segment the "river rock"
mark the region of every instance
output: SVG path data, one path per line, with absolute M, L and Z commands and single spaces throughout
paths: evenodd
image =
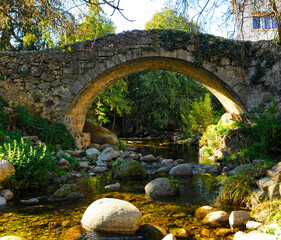
M 120 154 L 120 158 L 124 159 L 129 157 L 130 154 L 132 154 L 128 151 L 124 151 L 124 152 Z
M 102 166 L 98 166 L 92 169 L 93 173 L 103 173 L 107 171 L 109 169 L 106 167 Z
M 210 167 L 208 167 L 206 171 L 208 172 L 206 173 L 214 174 L 218 174 L 222 172 L 222 170 L 221 166 L 217 164 L 215 164 L 211 165 Z
M 184 238 L 184 239 L 188 238 L 190 234 L 188 234 L 190 233 L 185 230 L 187 229 L 181 228 L 171 228 L 169 229 L 170 233 L 171 233 L 177 238 Z
M 98 157 L 98 161 L 110 162 L 111 161 L 115 158 L 119 157 L 120 156 L 120 152 L 119 151 L 115 151 L 112 147 L 109 147 L 102 151 L 102 152 Z
M 145 194 L 149 196 L 154 197 L 169 196 L 173 196 L 179 193 L 179 191 L 175 184 L 170 180 L 167 178 L 157 178 L 148 183 L 145 187 Z
M 103 198 L 94 202 L 88 207 L 83 215 L 81 222 L 83 227 L 87 230 L 94 230 L 103 232 L 126 233 L 133 233 L 137 231 L 141 223 L 142 214 L 134 205 L 128 202 L 122 200 L 110 198 Z
M 165 236 L 169 234 L 167 232 L 164 228 L 157 226 L 149 224 L 145 224 L 141 225 L 138 231 L 138 233 L 146 239 L 153 240 L 157 240 L 161 239 Z
M 229 218 L 229 224 L 231 229 L 235 228 L 239 228 L 244 227 L 246 222 L 250 220 L 251 218 L 248 213 L 248 212 L 241 210 L 237 210 L 239 211 L 232 211 Z
M 112 184 L 105 186 L 105 189 L 114 190 L 119 190 L 121 188 L 121 184 L 119 183 L 114 183 L 116 184 Z
M 269 177 L 265 177 L 263 178 L 258 180 L 257 182 L 257 186 L 258 186 L 260 190 L 264 191 L 268 191 L 268 187 L 274 184 L 276 184 L 274 183 L 276 182 Z
M 131 153 L 130 155 L 129 153 L 129 158 L 133 159 L 134 160 L 139 160 L 140 156 L 136 153 Z
M 169 172 L 170 175 L 173 176 L 180 177 L 187 176 L 191 176 L 193 175 L 192 171 L 192 167 L 190 165 L 186 164 L 180 164 L 172 168 Z
M 162 239 L 163 240 L 176 240 L 176 237 L 171 233 L 169 234 Z
M 171 168 L 165 167 L 161 167 L 154 172 L 156 173 L 168 173 L 170 169 Z
M 232 170 L 228 172 L 229 177 L 230 176 L 234 175 L 238 173 L 242 170 L 246 169 L 250 169 L 254 168 L 253 164 L 243 164 L 245 165 L 238 166 L 236 167 Z
M 215 208 L 210 206 L 203 206 L 198 208 L 197 208 L 195 212 L 195 217 L 198 219 L 202 219 L 208 214 L 212 212 L 214 212 L 218 210 L 218 209 Z
M 212 212 L 206 215 L 202 221 L 203 224 L 212 227 L 220 227 L 224 226 L 228 223 L 229 219 L 229 214 L 227 212 L 223 211 L 214 211 L 216 212 Z
M 249 230 L 256 230 L 263 225 L 261 224 L 263 223 L 261 223 L 254 221 L 248 221 L 246 224 L 246 228 Z
M 239 232 L 235 233 L 233 240 L 280 240 L 281 238 L 271 234 L 262 233 L 257 231 L 253 231 L 249 233 Z
M 274 184 L 269 186 L 268 189 L 268 196 L 271 201 L 274 199 L 279 199 L 280 197 L 280 193 L 279 188 L 280 188 L 279 184 L 275 184 L 277 183 Z
M 99 156 L 100 155 L 100 151 L 98 149 L 94 148 L 90 148 L 86 150 L 86 155 L 91 158 L 95 158 Z
M 131 159 L 127 159 L 129 160 L 126 160 L 117 167 L 114 172 L 114 177 L 120 179 L 143 179 L 147 177 L 147 172 L 140 162 Z
M 3 189 L 5 190 L 0 191 L 0 196 L 3 197 L 8 201 L 13 199 L 14 198 L 14 194 L 8 189 Z
M 161 162 L 161 164 L 165 167 L 172 168 L 174 165 L 173 166 L 174 160 L 172 159 L 163 159 Z
M 215 233 L 216 233 L 217 236 L 222 237 L 226 237 L 232 234 L 233 232 L 231 229 L 227 228 L 220 228 L 218 229 L 217 229 Z
M 26 205 L 30 205 L 35 204 L 39 202 L 39 199 L 37 198 L 31 198 L 27 200 L 22 200 L 19 202 L 26 204 Z
M 178 159 L 174 161 L 173 165 L 176 166 L 180 164 L 184 164 L 185 162 L 186 161 L 182 159 Z
M 268 170 L 267 173 L 271 178 L 277 182 L 281 182 L 281 162 L 280 162 L 271 169 L 273 170 Z
M 78 164 L 80 168 L 89 168 L 89 162 L 87 161 L 79 161 Z
M 87 119 L 85 121 L 83 132 L 88 133 L 90 133 L 91 137 L 91 143 L 102 144 L 107 144 L 114 145 L 118 146 L 118 139 L 115 134 L 110 131 L 107 129 Z
M 140 158 L 140 162 L 141 161 L 148 163 L 151 163 L 156 161 L 155 157 L 154 156 L 150 154 L 151 155 L 147 155 Z
M 52 200 L 59 199 L 57 200 L 64 199 L 77 197 L 79 196 L 80 198 L 81 194 L 77 185 L 73 184 L 63 184 L 60 189 L 57 190 L 54 194 L 50 196 L 50 199 Z
M 0 197 L 0 207 L 2 207 L 6 205 L 7 203 L 6 199 L 4 197 Z
M 0 240 L 22 240 L 22 238 L 15 236 L 2 236 L 4 237 L 0 237 Z
M 61 158 L 58 163 L 59 166 L 69 166 L 70 165 L 69 161 L 63 158 Z
M 107 144 L 104 144 L 100 145 L 98 149 L 102 152 L 102 150 L 103 152 L 106 148 L 111 147 L 114 149 L 112 150 L 118 151 L 119 151 L 119 150 L 118 146 L 114 145 Z
M 9 161 L 5 160 L 0 160 L 0 182 L 3 182 L 15 174 L 15 169 L 14 167 Z

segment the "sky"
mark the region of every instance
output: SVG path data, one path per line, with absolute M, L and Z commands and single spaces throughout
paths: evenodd
M 120 8 L 125 10 L 121 11 L 127 19 L 134 21 L 132 22 L 131 22 L 125 19 L 119 12 L 115 12 L 111 18 L 110 16 L 112 13 L 112 9 L 108 7 L 104 10 L 115 24 L 117 28 L 116 31 L 118 33 L 123 31 L 139 29 L 141 30 L 144 29 L 145 24 L 149 21 L 156 12 L 161 10 L 161 9 L 164 5 L 165 1 L 163 0 L 121 0 L 120 3 Z
M 115 12 L 111 17 L 112 10 L 109 6 L 104 9 L 108 16 L 115 24 L 117 28 L 115 33 L 119 33 L 125 31 L 138 29 L 143 31 L 146 22 L 150 21 L 154 14 L 155 13 L 161 11 L 165 4 L 165 0 L 120 0 L 120 8 L 125 10 L 122 11 L 126 18 L 133 21 L 131 22 L 125 19 L 119 12 Z M 213 25 L 207 29 L 207 32 L 215 35 L 220 36 L 227 37 L 227 29 L 222 29 L 217 26 Z M 173 2 L 173 0 L 170 0 L 169 3 Z M 189 14 L 192 15 L 192 13 Z M 230 29 L 233 30 L 233 28 Z

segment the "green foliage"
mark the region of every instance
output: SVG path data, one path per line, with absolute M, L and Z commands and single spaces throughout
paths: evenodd
M 219 147 L 220 141 L 223 136 L 227 136 L 230 133 L 236 128 L 238 127 L 238 123 L 234 121 L 230 121 L 232 122 L 225 123 L 221 123 L 216 125 L 212 125 L 208 126 L 208 128 L 203 134 L 199 142 L 200 147 L 201 146 L 203 146 L 207 143 L 208 143 L 207 146 L 214 149 Z
M 125 113 L 129 114 L 131 109 L 130 100 L 127 95 L 128 91 L 127 83 L 126 79 L 121 79 L 112 85 L 103 92 L 96 100 L 92 105 L 92 106 L 88 112 L 87 118 L 92 119 L 96 118 L 98 123 L 101 125 L 110 122 L 109 118 L 112 117 L 113 119 L 112 126 L 112 130 L 114 130 L 116 116 L 122 117 Z
M 159 12 L 154 14 L 152 18 L 149 22 L 147 22 L 144 29 L 146 30 L 151 29 L 175 29 L 179 30 L 196 32 L 200 30 L 200 27 L 195 23 L 179 13 L 176 9 L 171 8 L 167 7 L 165 7 Z
M 125 160 L 119 157 L 118 157 L 114 163 L 112 165 L 112 171 L 114 171 L 118 168 L 117 167 L 121 165 Z
M 126 147 L 123 141 L 122 141 L 118 139 L 118 147 L 120 151 L 126 151 Z
M 246 123 L 241 123 L 239 124 L 243 132 L 247 138 L 246 147 L 248 150 L 250 159 L 261 158 L 273 158 L 280 155 L 281 150 L 281 123 L 275 101 L 272 99 L 271 105 L 265 109 L 261 106 L 257 109 L 251 113 L 248 113 L 249 121 Z
M 213 63 L 217 67 L 221 66 L 221 62 L 223 58 L 228 58 L 232 62 L 236 62 L 240 66 L 248 66 L 251 60 L 251 58 L 256 51 L 256 49 L 252 49 L 250 42 L 237 42 L 223 38 L 215 37 L 211 35 L 200 33 L 185 32 L 181 31 L 171 30 L 162 33 L 161 37 L 162 43 L 162 47 L 169 51 L 173 51 L 179 49 L 187 49 L 188 46 L 194 46 L 194 49 L 192 51 L 192 55 L 195 59 L 194 64 L 197 67 L 202 66 L 203 60 Z
M 88 8 L 88 13 L 84 21 L 80 24 L 76 26 L 75 31 L 71 32 L 63 32 L 63 33 L 60 38 L 60 45 L 63 45 L 76 42 L 79 41 L 91 40 L 98 37 L 102 36 L 108 33 L 113 33 L 115 32 L 115 28 L 114 23 L 109 19 L 101 8 L 93 5 L 91 7 L 91 4 Z
M 272 167 L 272 163 L 267 163 L 259 165 L 254 165 L 254 167 L 253 168 L 249 168 L 241 169 L 238 173 L 223 180 L 221 185 L 222 189 L 220 196 L 227 200 L 233 204 L 238 205 L 242 205 L 246 203 L 249 199 L 249 197 L 252 193 L 252 189 L 253 187 L 257 187 L 256 182 L 261 176 L 265 175 L 266 171 L 271 167 Z
M 214 112 L 211 99 L 210 94 L 206 93 L 204 99 L 201 96 L 199 100 L 195 100 L 191 105 L 191 109 L 188 114 L 187 116 L 183 114 L 181 116 L 183 120 L 190 132 L 195 133 L 203 133 L 207 126 L 211 124 L 214 114 Z
M 20 187 L 27 186 L 31 183 L 37 183 L 44 184 L 44 181 L 46 178 L 47 171 L 53 169 L 55 162 L 52 160 L 51 155 L 47 150 L 47 147 L 40 146 L 35 148 L 30 141 L 25 141 L 23 139 L 19 140 L 14 140 L 0 145 L 0 158 L 8 161 L 15 167 L 16 171 L 15 175 L 12 178 L 7 184 L 10 184 L 14 187 Z
M 170 182 L 172 182 L 176 187 L 176 188 L 180 189 L 180 184 L 179 180 L 172 177 L 169 178 Z
M 36 135 L 42 141 L 54 147 L 58 145 L 63 149 L 72 149 L 76 147 L 75 141 L 71 134 L 67 129 L 65 125 L 61 123 L 58 123 L 51 125 L 49 121 L 40 116 L 32 116 L 27 108 L 20 106 L 15 106 L 15 110 L 19 118 L 17 127 L 22 133 L 22 135 Z

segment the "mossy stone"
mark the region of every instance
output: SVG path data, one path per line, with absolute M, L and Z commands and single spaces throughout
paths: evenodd
M 129 159 L 125 161 L 120 165 L 118 166 L 114 172 L 114 177 L 120 179 L 143 179 L 147 177 L 147 173 L 146 171 L 140 162 L 130 159 Z

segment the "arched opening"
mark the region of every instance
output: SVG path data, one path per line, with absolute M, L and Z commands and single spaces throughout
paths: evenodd
M 236 93 L 219 78 L 211 72 L 202 68 L 195 68 L 193 64 L 187 61 L 176 59 L 169 57 L 143 57 L 118 64 L 110 68 L 106 69 L 84 86 L 82 88 L 75 97 L 69 106 L 65 115 L 65 121 L 76 131 L 82 131 L 84 124 L 86 114 L 89 107 L 96 97 L 100 95 L 104 90 L 116 81 L 125 76 L 130 74 L 147 70 L 154 70 L 159 69 L 182 73 L 183 74 L 199 82 L 212 92 L 222 104 L 228 113 L 229 112 L 240 114 L 244 112 L 245 108 Z

